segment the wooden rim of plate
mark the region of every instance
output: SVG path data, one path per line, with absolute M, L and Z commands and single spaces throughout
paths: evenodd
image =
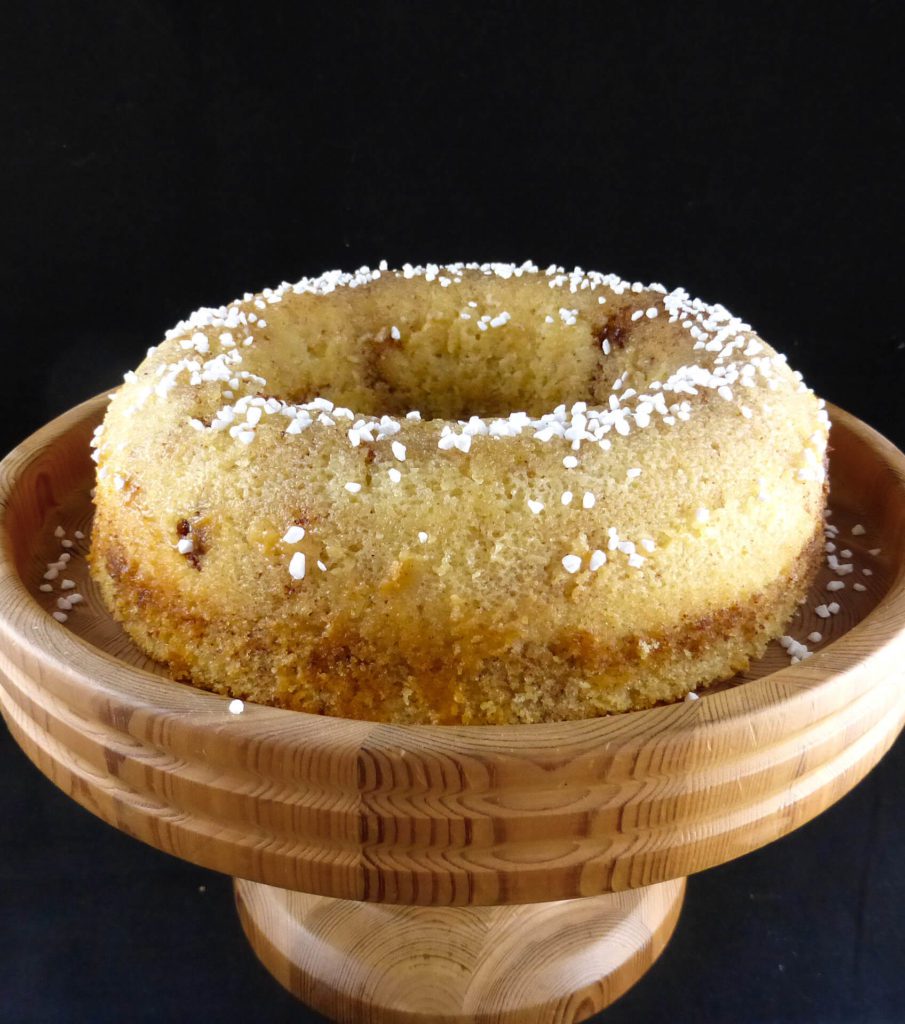
M 0 703 L 13 735 L 39 767 L 77 800 L 116 826 L 185 859 L 267 884 L 349 899 L 418 904 L 497 904 L 565 899 L 651 884 L 715 865 L 774 839 L 813 817 L 853 786 L 892 744 L 905 719 L 901 666 L 905 663 L 905 455 L 851 414 L 832 407 L 832 470 L 884 546 L 888 586 L 871 611 L 835 642 L 806 661 L 693 701 L 592 720 L 520 726 L 396 726 L 325 717 L 252 705 L 232 716 L 226 699 L 143 672 L 93 646 L 47 614 L 24 577 L 34 547 L 68 497 L 89 478 L 88 439 L 104 412 L 106 394 L 68 410 L 17 447 L 0 465 Z

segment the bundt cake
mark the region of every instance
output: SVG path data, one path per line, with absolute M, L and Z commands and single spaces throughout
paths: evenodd
M 308 712 L 401 723 L 529 723 L 581 718 L 647 707 L 733 675 L 762 653 L 803 600 L 821 555 L 828 418 L 822 404 L 772 348 L 727 310 L 655 284 L 644 286 L 609 275 L 528 264 L 437 265 L 327 273 L 196 312 L 174 328 L 115 393 L 94 441 L 98 466 L 90 569 L 108 607 L 144 652 L 168 664 L 173 677 L 234 697 Z

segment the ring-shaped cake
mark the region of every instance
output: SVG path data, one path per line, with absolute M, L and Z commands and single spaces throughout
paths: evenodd
M 503 264 L 381 267 L 269 288 L 216 309 L 201 309 L 174 328 L 114 395 L 95 440 L 98 468 L 91 565 L 105 601 L 139 647 L 186 682 L 256 702 L 352 718 L 413 723 L 501 724 L 586 718 L 672 700 L 737 672 L 762 653 L 803 600 L 821 557 L 828 419 L 822 403 L 780 355 L 728 310 L 664 288 L 591 272 Z

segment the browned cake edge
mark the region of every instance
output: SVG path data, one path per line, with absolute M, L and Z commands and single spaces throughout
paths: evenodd
M 585 629 L 564 632 L 545 648 L 513 635 L 476 636 L 467 656 L 418 665 L 401 658 L 390 637 L 385 648 L 364 644 L 353 633 L 321 640 L 303 654 L 292 648 L 291 630 L 277 636 L 263 632 L 260 623 L 211 622 L 196 610 L 188 611 L 175 595 L 138 574 L 120 557 L 115 536 L 95 537 L 91 570 L 108 607 L 143 653 L 168 665 L 172 677 L 215 692 L 277 707 L 358 719 L 414 724 L 496 724 L 580 719 L 645 707 L 685 697 L 688 692 L 732 677 L 761 655 L 805 599 L 823 554 L 823 518 L 812 536 L 786 570 L 752 598 L 722 608 L 687 610 L 674 629 L 662 633 L 626 636 L 616 645 L 602 643 Z M 224 652 L 230 656 L 230 679 L 212 678 L 203 672 L 215 650 L 222 665 Z

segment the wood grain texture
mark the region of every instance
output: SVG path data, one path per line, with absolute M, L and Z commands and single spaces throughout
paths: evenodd
M 809 608 L 837 596 L 844 610 L 827 621 L 803 619 L 789 628 L 801 640 L 816 624 L 826 637 L 812 658 L 793 666 L 778 647 L 746 676 L 695 701 L 595 720 L 531 726 L 447 727 L 376 725 L 247 705 L 243 715 L 230 715 L 226 699 L 160 678 L 109 619 L 86 584 L 76 545 L 70 572 L 86 598 L 63 626 L 48 614 L 60 592 L 38 592 L 45 563 L 60 551 L 54 527 L 87 529 L 90 520 L 88 437 L 104 411 L 102 397 L 73 409 L 22 444 L 0 466 L 0 702 L 10 729 L 27 754 L 62 789 L 117 828 L 189 861 L 272 886 L 353 900 L 437 906 L 514 904 L 567 899 L 635 888 L 705 869 L 775 839 L 813 817 L 851 788 L 881 756 L 901 729 L 905 715 L 905 457 L 875 432 L 838 409 L 833 411 L 832 505 L 856 569 L 842 595 L 828 595 L 819 581 Z M 868 528 L 865 536 L 849 535 L 856 520 Z M 855 579 L 869 588 L 854 594 Z
M 235 880 L 236 901 L 247 936 L 261 961 L 288 990 L 332 1020 L 357 1024 L 562 1024 L 584 1020 L 612 1003 L 647 970 L 668 942 L 679 914 L 686 884 L 680 879 L 634 891 L 570 901 L 503 907 L 405 907 L 352 902 L 281 890 L 243 880 Z

